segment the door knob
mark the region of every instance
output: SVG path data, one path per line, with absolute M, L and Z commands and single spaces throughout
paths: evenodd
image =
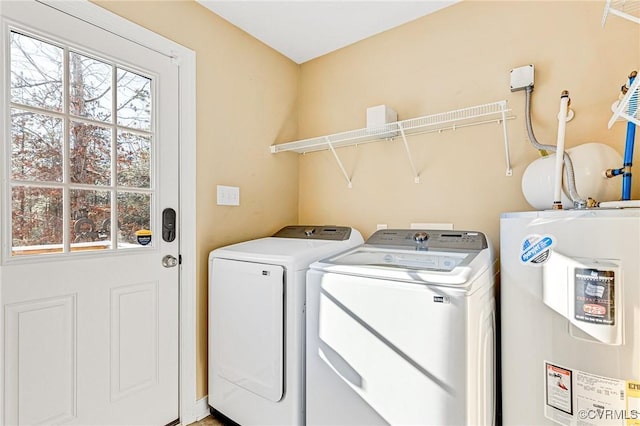
M 165 268 L 169 268 L 174 267 L 178 265 L 178 259 L 175 257 L 171 255 L 167 255 L 162 258 L 162 264 Z

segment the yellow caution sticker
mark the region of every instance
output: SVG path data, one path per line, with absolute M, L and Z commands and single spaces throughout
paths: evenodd
M 627 403 L 626 412 L 628 413 L 626 426 L 640 426 L 640 382 L 636 381 L 627 381 Z

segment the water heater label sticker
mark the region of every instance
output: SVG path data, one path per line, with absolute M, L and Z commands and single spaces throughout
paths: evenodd
M 578 424 L 582 425 L 605 426 L 623 426 L 630 417 L 630 413 L 626 411 L 626 400 L 625 393 L 626 381 L 612 378 L 604 377 L 580 371 L 576 371 L 575 378 L 576 382 L 576 407 Z
M 626 412 L 628 416 L 626 426 L 640 426 L 640 382 L 634 381 L 627 381 L 627 403 Z
M 575 268 L 574 274 L 575 290 L 575 319 L 580 321 L 597 324 L 606 325 L 615 325 L 615 272 L 612 270 L 605 270 L 590 268 Z
M 555 240 L 553 236 L 549 235 L 541 235 L 533 234 L 526 237 L 523 241 L 521 247 L 520 260 L 523 264 L 538 266 L 547 261 L 551 252 L 551 248 L 555 245 Z
M 546 377 L 545 378 L 546 387 L 545 389 L 546 405 L 561 411 L 569 415 L 573 415 L 573 401 L 572 378 L 572 371 L 547 362 L 545 362 Z M 547 414 L 546 406 L 545 408 L 545 414 Z
M 640 426 L 640 382 L 623 380 L 601 376 L 578 370 L 568 369 L 545 361 L 545 400 L 544 413 L 546 418 L 564 426 Z

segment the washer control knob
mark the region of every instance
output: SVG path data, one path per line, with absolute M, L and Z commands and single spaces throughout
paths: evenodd
M 425 232 L 418 232 L 414 234 L 413 238 L 416 242 L 421 243 L 426 241 L 427 239 L 428 241 L 429 235 Z
M 305 228 L 304 232 L 305 234 L 305 236 L 310 236 L 314 234 L 315 232 L 315 228 Z

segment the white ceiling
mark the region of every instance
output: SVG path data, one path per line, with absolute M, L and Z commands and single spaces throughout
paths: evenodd
M 399 0 L 374 1 L 352 0 L 335 1 L 319 0 L 312 1 L 302 0 L 275 1 L 267 0 L 258 1 L 246 0 L 196 0 L 201 4 L 223 18 L 299 64 L 323 55 L 389 29 L 403 24 L 453 4 L 460 0 L 439 1 L 431 0 L 415 0 L 411 1 Z

